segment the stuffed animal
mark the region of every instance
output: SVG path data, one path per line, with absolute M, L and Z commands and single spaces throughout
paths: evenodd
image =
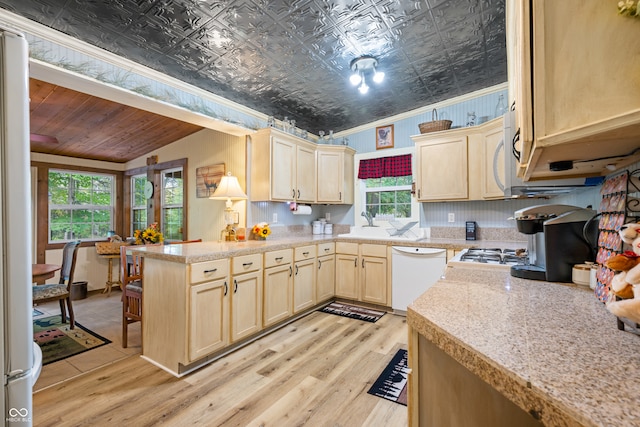
M 611 287 L 613 294 L 623 299 L 615 302 L 615 298 L 611 297 L 606 305 L 608 310 L 618 317 L 624 317 L 640 324 L 640 224 L 636 223 L 630 223 L 622 226 L 619 232 L 622 241 L 630 245 L 632 250 L 613 257 L 606 261 L 605 265 L 615 271 L 619 271 L 612 280 Z

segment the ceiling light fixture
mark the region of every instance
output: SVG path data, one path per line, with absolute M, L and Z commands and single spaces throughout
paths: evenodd
M 378 65 L 377 59 L 371 56 L 365 55 L 352 60 L 350 64 L 350 68 L 352 72 L 350 79 L 351 84 L 355 86 L 360 85 L 358 88 L 359 92 L 364 95 L 368 92 L 369 87 L 366 83 L 365 76 L 366 73 L 373 73 L 373 81 L 378 84 L 382 82 L 385 76 L 384 72 L 377 71 L 376 68 Z

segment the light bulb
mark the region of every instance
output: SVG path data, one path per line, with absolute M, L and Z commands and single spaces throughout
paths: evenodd
M 356 71 L 350 76 L 350 80 L 351 84 L 355 86 L 359 84 L 361 82 L 361 78 L 360 74 Z
M 364 81 L 363 81 L 361 85 L 360 85 L 358 89 L 360 93 L 364 95 L 365 94 L 367 93 L 369 88 Z
M 376 83 L 380 83 L 384 80 L 385 74 L 384 72 L 379 72 L 374 68 L 374 72 L 373 81 Z

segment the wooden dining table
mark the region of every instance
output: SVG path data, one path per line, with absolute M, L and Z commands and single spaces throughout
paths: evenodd
M 55 273 L 61 269 L 61 265 L 49 264 L 32 264 L 32 277 L 33 283 L 40 284 L 44 284 L 47 279 L 54 277 Z

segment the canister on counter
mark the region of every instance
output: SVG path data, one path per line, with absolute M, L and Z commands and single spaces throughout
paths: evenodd
M 312 224 L 312 234 L 315 235 L 323 234 L 324 230 L 324 224 L 320 221 L 313 221 Z
M 333 228 L 331 223 L 325 223 L 324 226 L 324 234 L 330 235 L 333 234 Z

